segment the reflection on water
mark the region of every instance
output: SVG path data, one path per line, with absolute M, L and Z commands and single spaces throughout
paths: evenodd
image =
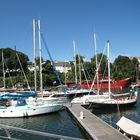
M 100 110 L 102 109 L 98 110 L 100 109 L 93 109 L 92 112 L 100 118 L 112 126 L 116 128 L 116 124 L 121 117 L 124 116 L 130 119 L 135 122 L 136 122 L 140 124 L 140 94 L 138 94 L 138 99 L 136 105 L 132 107 L 127 108 L 122 110 L 120 108 L 119 112 L 117 109 L 111 110 L 110 109 L 106 110 L 108 109 L 104 110 L 106 109 Z
M 22 128 L 34 130 L 36 130 L 49 133 L 57 134 L 62 135 L 79 138 L 84 138 L 85 140 L 85 137 L 82 131 L 82 130 L 79 129 L 77 125 L 71 117 L 66 110 L 65 110 L 55 113 L 48 114 L 34 117 L 24 118 L 10 118 L 5 119 L 1 118 L 0 121 L 1 124 L 3 124 L 17 127 Z M 42 140 L 46 139 L 46 138 L 41 138 L 37 136 L 33 136 L 20 133 L 11 133 L 15 136 L 21 139 L 32 140 L 30 139 L 39 140 L 37 139 Z M 50 138 L 50 140 L 52 140 L 52 138 Z M 49 139 L 49 138 L 48 137 L 47 140 Z

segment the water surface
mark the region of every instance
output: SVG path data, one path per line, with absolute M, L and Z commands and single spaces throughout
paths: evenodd
M 86 139 L 83 132 L 78 126 L 67 111 L 65 110 L 54 113 L 38 116 L 26 118 L 11 118 L 7 119 L 3 118 L 0 118 L 0 123 L 3 124 L 17 127 L 22 128 L 34 130 L 50 133 L 62 135 L 71 137 L 80 138 Z M 38 136 L 32 136 L 28 134 L 19 133 L 11 132 L 12 135 L 17 137 L 17 138 L 29 140 L 33 139 L 36 140 L 54 140 L 51 138 L 46 138 Z

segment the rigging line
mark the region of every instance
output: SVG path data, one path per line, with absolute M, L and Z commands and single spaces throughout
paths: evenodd
M 2 50 L 2 56 L 3 66 L 3 68 L 5 63 L 6 69 L 7 67 L 9 77 L 12 85 L 13 88 L 14 86 L 14 85 L 10 74 L 9 69 L 7 65 L 5 60 L 4 59 L 4 55 Z M 4 73 L 5 75 L 5 70 Z
M 84 74 L 88 87 L 89 88 L 90 88 L 89 85 L 88 80 L 86 75 L 85 70 L 83 66 L 83 63 L 81 63 L 82 70 Z
M 13 88 L 14 86 L 13 81 L 11 76 L 10 73 L 9 69 L 5 61 L 4 62 L 7 69 L 8 73 L 12 86 Z
M 92 79 L 87 69 L 88 68 L 84 68 L 85 72 L 86 72 L 89 79 L 91 80 Z
M 106 63 L 103 75 L 102 76 L 102 80 L 100 84 L 100 88 L 101 87 L 104 77 L 105 79 L 105 74 L 107 69 L 107 65 L 108 67 L 107 63 Z
M 102 60 L 104 56 L 103 55 L 105 51 L 105 48 L 108 46 L 105 46 L 103 51 L 102 56 L 100 60 L 99 67 L 100 67 Z M 107 68 L 107 62 L 105 68 L 102 78 L 102 81 L 104 76 L 105 75 L 105 71 Z M 101 81 L 100 88 L 102 83 Z M 99 68 L 98 67 L 98 69 L 99 69 Z
M 82 70 L 84 74 L 88 87 L 89 89 L 89 85 L 86 74 L 83 66 L 83 62 L 78 61 L 81 62 L 79 64 L 82 68 Z M 78 50 L 78 46 L 77 48 L 77 52 L 79 57 L 80 57 L 80 54 Z
M 102 56 L 98 65 L 97 70 L 94 77 L 92 84 L 90 88 L 90 91 L 88 92 L 91 92 L 91 90 L 93 87 L 97 74 L 98 70 L 103 58 L 103 55 Z M 103 50 L 103 53 L 101 54 L 104 54 L 105 50 L 107 46 L 105 43 L 105 46 Z
M 41 37 L 45 47 L 51 60 L 52 64 L 54 70 L 58 80 L 61 86 L 62 85 L 63 85 L 61 81 L 58 73 L 55 67 L 54 62 L 52 58 L 49 50 L 46 42 L 42 33 L 41 32 Z
M 19 62 L 20 66 L 22 70 L 22 72 L 25 78 L 27 85 L 31 92 L 31 89 L 28 82 L 27 78 L 24 71 L 19 58 L 18 54 L 16 53 L 17 58 Z

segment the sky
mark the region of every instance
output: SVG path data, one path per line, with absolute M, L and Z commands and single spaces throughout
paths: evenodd
M 44 37 L 50 52 L 53 60 L 62 61 L 69 61 L 73 60 L 74 53 L 73 46 L 73 40 L 75 41 L 76 47 L 76 53 L 78 53 L 86 58 L 86 60 L 90 60 L 95 54 L 93 33 L 96 32 L 97 44 L 97 53 L 102 53 L 108 39 L 110 42 L 110 58 L 112 61 L 120 55 L 127 56 L 132 56 L 139 57 L 140 55 L 140 0 L 0 0 L 0 48 L 5 48 L 9 47 L 13 49 L 16 47 L 17 51 L 20 51 L 24 53 L 28 56 L 30 61 L 34 61 L 33 48 L 33 29 L 32 25 L 33 19 L 40 19 L 41 23 L 41 31 Z M 44 60 L 50 59 L 46 49 L 42 41 L 42 55 Z M 37 50 L 37 57 L 39 53 Z M 38 47 L 38 41 L 37 42 L 37 49 Z

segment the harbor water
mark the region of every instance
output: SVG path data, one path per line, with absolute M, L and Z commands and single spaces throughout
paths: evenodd
M 85 132 L 81 129 L 69 113 L 66 109 L 64 109 L 58 112 L 48 114 L 37 116 L 25 118 L 0 118 L 0 124 L 1 124 L 18 127 L 18 128 L 22 128 L 31 130 L 35 130 L 39 131 L 53 134 L 60 135 L 77 138 L 86 139 L 87 139 L 86 136 Z M 116 128 L 116 124 L 121 117 L 122 116 L 124 116 L 130 119 L 135 122 L 139 123 L 140 125 L 140 91 L 138 94 L 138 99 L 136 104 L 135 105 L 135 106 L 128 108 L 122 110 L 121 107 L 119 110 L 115 109 L 114 110 L 106 109 L 108 110 L 102 109 L 96 109 L 90 110 L 90 111 L 103 120 L 115 128 Z M 28 140 L 34 139 L 35 140 L 56 140 L 56 138 L 44 137 L 28 134 L 23 133 L 19 132 L 10 132 L 11 136 L 19 139 Z M 0 134 L 2 134 L 4 132 L 0 130 Z
M 69 113 L 64 109 L 64 110 L 57 112 L 44 115 L 32 117 L 24 118 L 0 118 L 0 122 L 1 124 L 13 126 L 26 129 L 32 130 L 36 130 L 38 131 L 50 133 L 60 135 L 72 137 L 77 138 L 86 139 L 86 138 L 83 131 L 78 126 L 75 121 L 74 121 Z M 11 135 L 14 137 L 25 140 L 32 140 L 30 139 L 39 140 L 56 140 L 56 138 L 42 137 L 29 134 L 22 133 L 16 132 L 11 132 Z
M 140 124 L 140 93 L 139 91 L 138 96 L 137 103 L 132 107 L 127 108 L 123 109 L 119 108 L 119 111 L 118 109 L 114 109 L 114 110 L 107 108 L 109 109 L 95 109 L 91 110 L 92 112 L 93 113 L 100 118 L 106 122 L 110 125 L 114 127 L 115 128 L 116 128 L 116 124 L 122 116 L 124 116 L 137 123 Z

